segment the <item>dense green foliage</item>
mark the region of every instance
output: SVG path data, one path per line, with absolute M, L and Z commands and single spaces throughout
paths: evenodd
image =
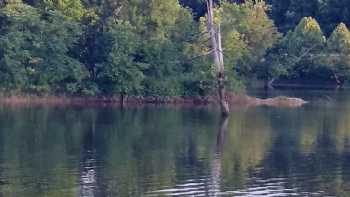
M 81 33 L 81 28 L 78 23 L 67 21 L 61 13 L 56 11 L 42 11 L 25 4 L 17 3 L 6 5 L 0 12 L 1 21 L 0 50 L 1 88 L 15 90 L 23 91 L 46 92 L 50 91 L 61 92 L 74 92 L 78 89 L 81 82 L 87 75 L 86 68 L 77 60 L 68 53 L 77 42 Z
M 344 23 L 342 23 L 338 25 L 338 26 L 331 35 L 327 43 L 327 48 L 326 55 L 328 56 L 323 57 L 325 65 L 329 67 L 330 70 L 332 70 L 334 77 L 337 81 L 337 83 L 342 83 L 342 81 L 347 80 L 350 75 L 350 33 L 348 29 Z
M 279 43 L 275 45 L 273 50 L 266 57 L 267 60 L 261 70 L 263 70 L 262 74 L 264 79 L 276 79 L 280 78 L 297 79 L 307 79 L 324 80 L 332 82 L 337 85 L 341 85 L 348 80 L 350 72 L 349 52 L 350 48 L 350 35 L 349 31 L 344 23 L 340 23 L 331 35 L 327 39 L 324 35 L 318 22 L 313 17 L 304 17 L 293 31 L 289 31 L 283 39 Z
M 350 18 L 349 11 L 350 0 L 310 0 L 306 1 L 302 0 L 267 0 L 267 4 L 268 3 L 272 5 L 272 10 L 271 14 L 277 25 L 281 31 L 286 32 L 294 28 L 299 22 L 303 17 L 308 16 L 315 18 L 319 23 L 325 33 L 326 33 L 328 36 L 339 23 L 343 22 L 347 25 L 350 25 Z
M 186 1 L 180 0 L 131 0 L 111 1 L 67 0 L 53 1 L 30 0 L 25 1 L 13 0 L 0 3 L 0 89 L 4 92 L 18 93 L 92 95 L 182 96 L 207 95 L 212 93 L 216 85 L 214 81 L 214 71 L 206 29 L 205 0 Z M 350 71 L 350 33 L 346 26 L 350 21 L 347 2 L 338 0 L 312 1 L 289 0 L 285 1 L 232 1 L 216 1 L 215 22 L 221 24 L 227 83 L 232 90 L 237 90 L 256 78 L 266 80 L 285 78 L 291 79 L 312 78 L 334 81 L 339 85 L 347 81 Z

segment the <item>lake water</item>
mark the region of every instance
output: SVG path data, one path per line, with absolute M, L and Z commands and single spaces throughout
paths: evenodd
M 264 107 L 250 108 L 235 108 L 227 121 L 220 120 L 219 111 L 212 108 L 143 107 L 121 110 L 117 108 L 107 107 L 0 107 L 0 196 L 9 197 L 15 196 L 26 197 L 50 196 L 61 197 L 82 196 L 86 197 L 125 196 L 313 196 L 350 196 L 350 92 L 343 91 L 311 90 L 307 91 L 290 91 L 274 92 L 269 95 L 285 94 L 305 98 L 313 102 L 300 108 L 294 109 Z M 263 92 L 255 92 L 261 96 L 268 96 Z

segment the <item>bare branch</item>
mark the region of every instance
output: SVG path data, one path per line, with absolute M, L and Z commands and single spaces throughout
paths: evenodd
M 190 39 L 184 40 L 182 41 L 185 42 L 189 42 L 194 41 L 199 38 L 209 33 L 208 31 L 204 31 L 206 32 L 202 32 L 192 36 Z
M 210 50 L 210 51 L 203 54 L 198 55 L 185 60 L 187 63 L 187 61 L 191 61 L 198 58 L 212 54 L 214 50 Z
M 123 5 L 122 5 L 119 7 L 114 11 L 114 15 L 115 17 L 118 16 L 121 11 L 123 7 Z
M 298 63 L 305 57 L 315 48 L 318 46 L 316 45 L 315 45 L 311 47 L 306 50 L 301 56 L 297 57 L 296 61 L 292 64 L 297 64 Z
M 180 63 L 189 62 L 201 57 L 207 56 L 213 53 L 214 50 L 211 50 L 205 53 L 194 56 L 187 59 L 185 59 L 181 61 L 182 60 L 177 60 L 169 62 L 169 63 L 173 63 L 175 64 Z

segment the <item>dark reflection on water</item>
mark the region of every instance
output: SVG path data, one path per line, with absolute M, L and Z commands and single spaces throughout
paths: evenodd
M 263 107 L 244 109 L 235 109 L 227 120 L 220 120 L 218 110 L 207 108 L 190 109 L 153 107 L 121 110 L 116 108 L 48 107 L 0 107 L 0 196 L 68 196 L 100 197 L 109 196 L 288 196 L 350 196 L 350 93 L 342 91 L 333 92 L 325 91 L 296 91 L 279 93 L 301 96 L 314 102 L 298 109 L 282 109 Z

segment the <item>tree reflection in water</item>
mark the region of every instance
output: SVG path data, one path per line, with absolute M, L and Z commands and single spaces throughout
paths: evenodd
M 220 194 L 221 174 L 222 167 L 221 163 L 222 155 L 225 139 L 225 132 L 226 134 L 228 127 L 229 119 L 230 118 L 226 117 L 220 121 L 220 126 L 217 132 L 215 148 L 214 155 L 211 166 L 211 181 L 209 193 L 210 196 L 217 196 L 219 192 Z
M 61 196 L 73 197 L 78 196 L 94 197 L 115 196 L 212 196 L 220 195 L 232 196 L 265 196 L 269 195 L 288 196 L 348 196 L 350 189 L 350 91 L 345 95 L 335 94 L 341 96 L 333 104 L 315 103 L 296 109 L 283 109 L 263 107 L 245 109 L 233 111 L 228 119 L 220 121 L 220 115 L 210 108 L 192 109 L 155 107 L 139 109 L 127 109 L 123 112 L 115 108 L 74 108 L 34 107 L 20 108 L 0 107 L 0 196 L 24 196 L 29 197 L 46 196 L 50 197 Z
M 91 123 L 91 126 L 85 134 L 83 141 L 82 159 L 80 163 L 80 196 L 83 197 L 94 197 L 99 195 L 95 195 L 97 191 L 96 168 L 96 151 L 94 139 L 95 139 L 95 124 L 94 119 Z
M 227 132 L 229 121 L 229 117 L 224 117 L 226 118 L 221 119 L 220 123 L 216 132 L 214 131 L 216 137 L 216 141 L 214 144 L 213 151 L 210 151 L 214 154 L 212 155 L 211 168 L 206 176 L 205 172 L 202 176 L 183 180 L 179 183 L 170 188 L 170 187 L 165 189 L 148 192 L 146 196 L 157 196 L 161 195 L 178 196 L 216 196 L 220 194 L 221 182 L 221 164 L 224 141 L 225 141 L 225 133 Z M 190 151 L 189 156 L 190 158 L 194 152 L 195 151 Z M 194 147 L 190 146 L 190 150 Z M 192 144 L 192 142 L 189 143 Z

